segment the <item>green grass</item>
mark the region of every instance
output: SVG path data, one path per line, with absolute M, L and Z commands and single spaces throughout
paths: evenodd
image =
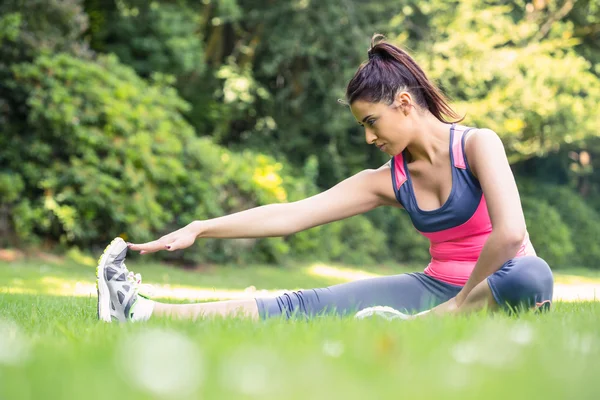
M 43 262 L 38 259 L 13 263 L 0 263 L 0 399 L 356 399 L 566 399 L 596 399 L 600 397 L 600 333 L 600 303 L 557 303 L 551 313 L 514 318 L 501 314 L 386 322 L 380 320 L 356 321 L 350 318 L 325 317 L 309 321 L 268 320 L 259 323 L 238 319 L 213 319 L 193 322 L 158 319 L 138 324 L 104 324 L 96 321 L 95 297 L 55 296 L 47 294 L 61 288 L 69 291 L 68 281 L 92 282 L 95 269 L 70 262 Z M 330 270 L 340 275 L 316 274 L 311 266 L 281 269 L 262 267 L 235 269 L 231 267 L 187 271 L 175 270 L 158 264 L 138 265 L 132 264 L 130 268 L 143 273 L 145 282 L 239 290 L 254 284 L 258 289 L 269 289 L 320 286 L 345 281 L 341 273 L 353 271 L 339 267 Z M 379 267 L 376 273 L 400 273 L 404 267 Z M 30 294 L 6 293 L 18 278 L 21 290 Z

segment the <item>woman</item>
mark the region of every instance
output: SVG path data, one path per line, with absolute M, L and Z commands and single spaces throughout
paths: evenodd
M 107 321 L 146 320 L 152 315 L 167 315 L 185 318 L 214 315 L 243 315 L 254 319 L 295 314 L 308 317 L 330 311 L 342 315 L 364 310 L 358 315 L 385 314 L 390 308 L 417 315 L 467 312 L 484 308 L 494 309 L 549 308 L 553 290 L 553 276 L 546 262 L 537 256 L 529 240 L 518 192 L 501 140 L 494 131 L 461 126 L 459 116 L 451 109 L 442 93 L 430 82 L 422 70 L 407 53 L 375 36 L 368 54 L 368 61 L 361 65 L 347 87 L 346 100 L 359 125 L 364 126 L 366 142 L 393 156 L 389 162 L 377 170 L 364 170 L 322 193 L 298 202 L 268 205 L 205 221 L 196 221 L 155 241 L 142 244 L 130 244 L 117 237 L 107 248 L 98 266 L 98 318 Z M 336 285 L 329 288 L 292 292 L 276 297 L 196 304 L 174 305 L 154 302 L 140 295 L 137 286 L 140 282 L 125 267 L 124 260 L 128 248 L 143 254 L 163 250 L 174 251 L 189 247 L 198 238 L 252 238 L 286 236 L 306 229 L 366 212 L 380 206 L 400 207 L 407 211 L 416 229 L 430 240 L 431 261 L 424 272 L 382 277 Z

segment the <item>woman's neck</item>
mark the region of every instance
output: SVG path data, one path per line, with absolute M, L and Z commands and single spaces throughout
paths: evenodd
M 447 153 L 449 147 L 450 133 L 450 128 L 451 124 L 439 121 L 436 117 L 429 113 L 421 118 L 413 125 L 418 127 L 413 134 L 413 140 L 408 145 L 406 149 L 409 154 L 408 162 L 419 161 L 424 161 L 428 163 L 433 164 L 440 155 Z

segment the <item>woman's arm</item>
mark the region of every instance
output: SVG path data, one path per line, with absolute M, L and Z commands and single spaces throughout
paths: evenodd
M 310 228 L 346 218 L 366 212 L 389 202 L 394 196 L 389 168 L 388 170 L 365 170 L 343 181 L 332 188 L 326 191 L 306 199 L 291 203 L 272 204 L 209 220 L 198 222 L 199 237 L 220 238 L 246 238 L 287 236 Z
M 481 252 L 473 271 L 465 285 L 456 298 L 459 307 L 471 290 L 479 283 L 495 272 L 507 261 L 515 256 L 523 242 L 526 232 L 526 225 L 516 183 L 508 162 L 503 144 L 496 133 L 487 129 L 482 129 L 473 133 L 467 142 L 465 151 L 472 171 L 478 179 L 486 199 L 488 210 L 492 225 L 492 232 L 488 238 Z
M 327 191 L 297 202 L 267 205 L 221 217 L 202 221 L 195 221 L 186 226 L 155 241 L 143 244 L 134 244 L 129 247 L 144 253 L 166 250 L 172 251 L 190 246 L 197 237 L 206 238 L 253 238 L 287 236 L 320 225 L 339 220 L 363 213 L 382 205 L 397 205 L 392 185 L 390 167 L 386 166 L 376 170 L 365 170 L 343 181 Z

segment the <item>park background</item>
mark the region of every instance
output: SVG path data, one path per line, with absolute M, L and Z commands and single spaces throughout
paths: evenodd
M 357 399 L 596 399 L 600 398 L 600 302 L 600 157 L 600 0 L 464 1 L 426 0 L 1 0 L 0 5 L 0 398 L 5 399 Z M 153 240 L 194 220 L 211 218 L 269 203 L 295 201 L 323 191 L 362 169 L 380 167 L 389 158 L 364 142 L 364 133 L 338 99 L 344 97 L 345 85 L 364 60 L 373 34 L 381 33 L 410 52 L 450 98 L 467 125 L 494 129 L 504 142 L 518 185 L 532 243 L 554 269 L 556 299 L 550 313 L 513 316 L 502 313 L 417 319 L 409 322 L 328 317 L 254 322 L 238 318 L 183 321 L 155 317 L 141 324 L 98 323 L 94 267 L 103 249 L 117 235 L 134 242 Z M 155 286 L 155 299 L 176 303 L 253 297 L 423 269 L 429 260 L 428 243 L 413 228 L 404 210 L 384 208 L 280 239 L 202 240 L 184 251 L 128 256 L 127 266 Z
M 389 157 L 364 143 L 364 134 L 347 108 L 337 102 L 358 65 L 366 60 L 371 34 L 378 32 L 409 51 L 449 97 L 467 125 L 490 128 L 501 136 L 519 184 L 530 236 L 538 252 L 554 268 L 599 268 L 600 252 L 600 48 L 600 4 L 597 0 L 533 1 L 364 1 L 182 0 L 148 1 L 124 0 L 4 0 L 0 7 L 0 247 L 74 254 L 98 253 L 116 235 L 137 243 L 155 239 L 194 220 L 211 218 L 269 203 L 294 201 L 320 192 L 362 169 L 380 167 Z M 189 250 L 157 256 L 180 265 L 268 263 L 277 266 L 292 261 L 328 261 L 364 265 L 394 262 L 425 265 L 429 258 L 427 241 L 415 232 L 405 211 L 385 208 L 288 237 L 253 240 L 204 240 Z

